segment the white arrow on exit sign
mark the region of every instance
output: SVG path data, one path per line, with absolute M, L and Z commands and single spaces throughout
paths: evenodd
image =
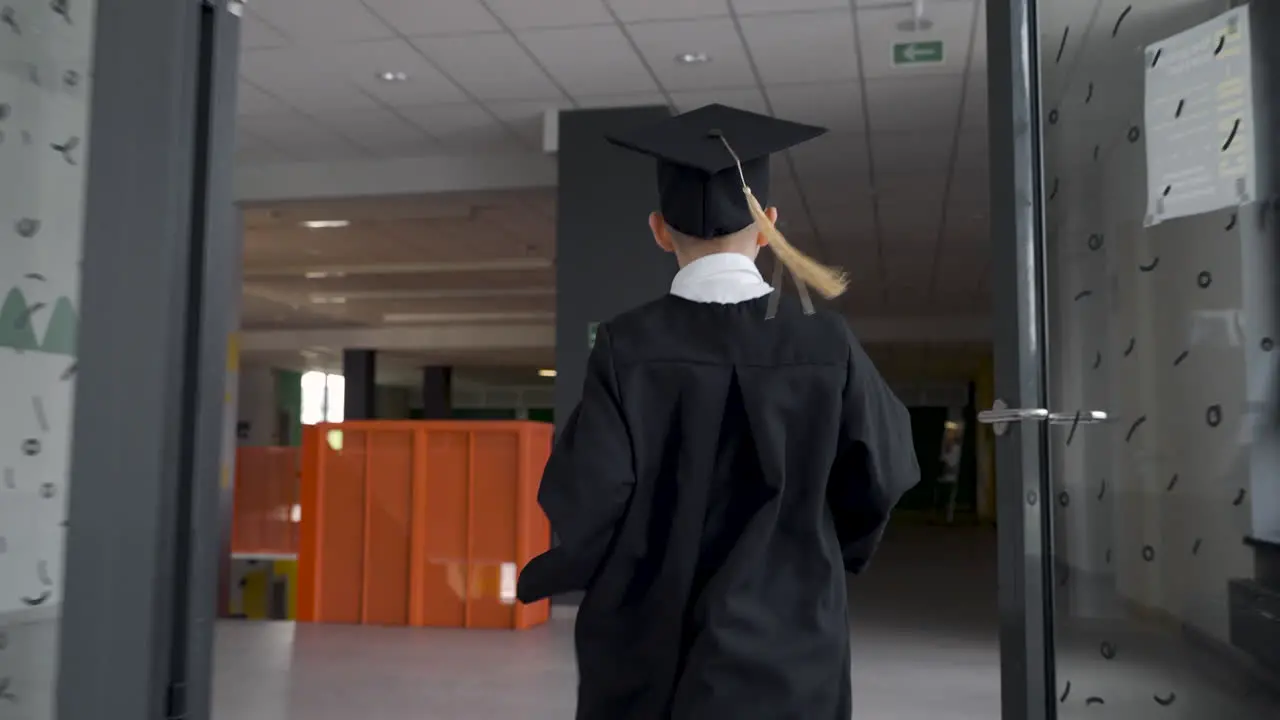
M 944 60 L 944 48 L 942 40 L 926 41 L 894 43 L 893 48 L 893 66 L 904 66 L 930 64 L 941 64 Z

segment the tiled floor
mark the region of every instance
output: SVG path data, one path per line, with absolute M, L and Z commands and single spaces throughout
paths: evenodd
M 571 641 L 572 619 L 563 617 L 531 632 L 431 631 L 274 623 L 226 623 L 219 628 L 214 719 L 228 720 L 571 720 L 576 679 Z M 994 720 L 1000 717 L 994 532 L 971 529 L 906 529 L 895 532 L 869 572 L 852 584 L 855 714 L 857 718 L 928 718 L 932 720 Z M 1097 671 L 1076 677 L 1064 717 L 1090 717 L 1260 720 L 1280 717 L 1275 701 L 1229 685 L 1205 683 L 1200 675 L 1182 669 L 1151 671 L 1183 651 L 1171 637 L 1112 636 L 1125 646 L 1125 656 Z M 1177 678 L 1176 690 L 1183 698 L 1169 707 L 1156 704 L 1151 697 L 1169 684 L 1151 685 L 1150 678 Z M 1084 642 L 1063 652 L 1094 656 L 1098 647 Z M 1110 695 L 1107 704 L 1084 704 L 1088 696 Z

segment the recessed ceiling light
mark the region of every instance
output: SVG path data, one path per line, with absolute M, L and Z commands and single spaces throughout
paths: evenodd
M 305 227 L 311 229 L 327 229 L 348 227 L 351 221 L 345 220 L 311 220 L 300 223 Z
M 557 371 L 554 369 L 538 369 L 538 376 L 546 378 L 555 378 L 557 375 Z
M 679 64 L 689 65 L 702 64 L 710 62 L 710 56 L 705 53 L 682 53 L 676 57 L 676 62 Z
M 315 304 L 345 304 L 347 301 L 347 297 L 335 296 L 313 296 L 310 301 Z
M 409 76 L 404 72 L 386 71 L 378 74 L 379 79 L 385 82 L 403 82 L 407 80 Z

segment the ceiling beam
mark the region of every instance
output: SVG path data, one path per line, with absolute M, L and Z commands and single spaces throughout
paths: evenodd
M 350 264 L 343 265 L 321 264 L 305 264 L 289 266 L 267 267 L 256 266 L 244 268 L 244 278 L 293 278 L 309 276 L 313 279 L 359 275 L 374 275 L 437 274 L 533 271 L 548 270 L 554 267 L 553 260 L 545 258 L 511 258 L 495 260 L 429 262 Z
M 395 351 L 549 350 L 555 347 L 555 327 L 553 322 L 525 324 L 461 324 L 303 330 L 248 330 L 241 334 L 241 349 L 248 352 L 289 351 L 320 349 L 364 348 Z M 856 318 L 849 322 L 862 343 L 911 343 L 982 342 L 991 340 L 991 322 L 988 316 L 963 316 L 959 317 L 893 318 Z
M 346 348 L 411 351 L 539 350 L 555 346 L 554 324 L 549 323 L 535 324 L 449 325 L 344 329 L 296 330 L 249 330 L 241 333 L 240 350 L 247 352 L 284 351 L 327 348 L 336 350 Z
M 557 159 L 540 152 L 530 152 L 396 159 L 326 162 L 307 162 L 236 167 L 234 188 L 237 201 L 247 203 L 255 202 L 425 194 L 464 191 L 500 190 L 555 186 L 557 181 Z

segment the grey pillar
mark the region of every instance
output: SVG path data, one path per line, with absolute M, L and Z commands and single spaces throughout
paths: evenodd
M 220 0 L 202 3 L 161 0 L 99 0 L 96 17 L 68 9 L 75 22 L 96 22 L 90 123 L 85 143 L 87 168 L 76 358 L 62 377 L 76 383 L 67 510 L 63 616 L 58 642 L 57 719 L 177 717 L 207 719 L 220 543 L 220 466 L 228 336 L 235 330 L 240 256 L 230 188 L 240 16 Z M 104 421 L 125 412 L 128 422 Z
M 444 420 L 452 417 L 452 397 L 451 392 L 452 368 L 432 366 L 422 368 L 422 391 L 421 395 L 424 420 Z
M 345 349 L 343 353 L 343 371 L 345 390 L 344 420 L 367 420 L 376 419 L 376 351 L 368 349 Z
M 606 134 L 634 126 L 661 121 L 671 115 L 667 107 L 638 107 L 634 108 L 571 111 L 561 115 L 558 156 L 556 350 L 555 416 L 558 424 L 565 421 L 579 401 L 589 349 L 590 325 L 608 320 L 619 313 L 665 294 L 676 269 L 675 261 L 654 245 L 647 223 L 647 215 L 657 208 L 656 169 L 654 160 L 614 147 L 604 140 Z

